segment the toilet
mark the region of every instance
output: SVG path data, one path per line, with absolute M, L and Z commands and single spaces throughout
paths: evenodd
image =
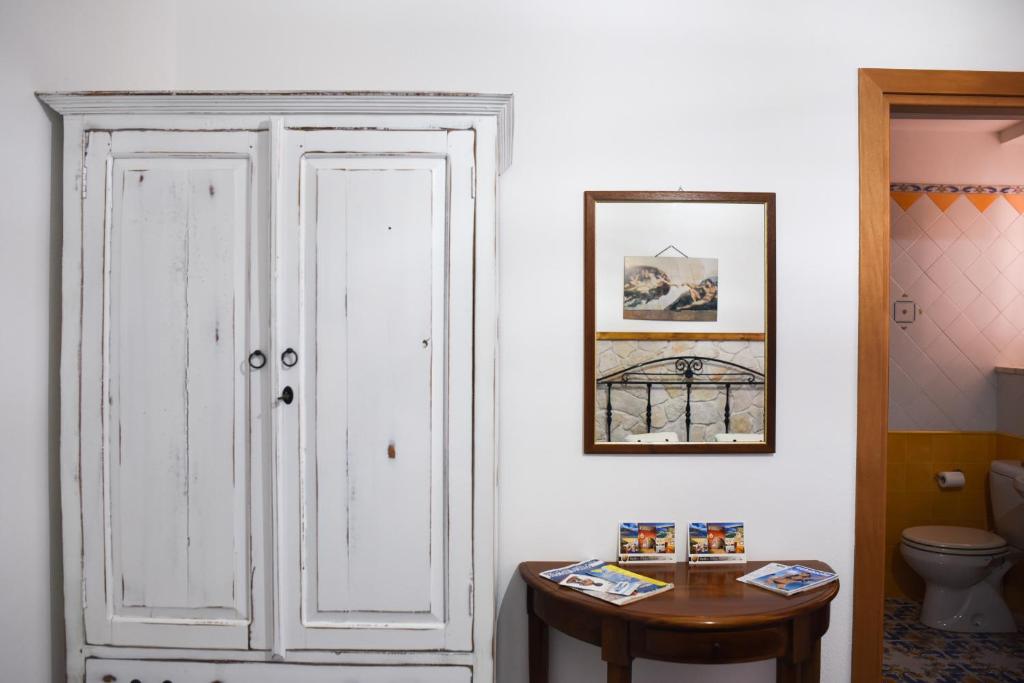
M 1023 461 L 998 460 L 991 463 L 989 475 L 991 501 L 996 533 L 979 529 L 954 526 L 919 526 L 903 530 L 900 551 L 907 562 L 926 582 L 926 590 L 920 618 L 921 623 L 934 628 L 949 631 L 977 633 L 990 632 L 1013 632 L 1017 630 L 1013 615 L 1002 597 L 1002 579 L 1016 561 L 1024 557 L 1024 465 Z

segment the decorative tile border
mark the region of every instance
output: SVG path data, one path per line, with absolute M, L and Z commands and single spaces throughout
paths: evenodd
M 1024 194 L 1024 186 L 1018 185 L 990 185 L 956 184 L 914 183 L 891 183 L 890 192 L 913 192 L 934 193 L 987 194 L 1014 195 Z
M 963 184 L 921 183 L 890 183 L 891 198 L 905 211 L 915 204 L 922 196 L 927 196 L 943 213 L 960 197 L 966 198 L 980 211 L 984 211 L 1001 197 L 1019 214 L 1024 213 L 1024 186 L 1014 185 Z

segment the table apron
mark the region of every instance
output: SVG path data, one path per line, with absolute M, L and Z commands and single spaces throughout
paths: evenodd
M 779 658 L 798 664 L 812 656 L 815 644 L 827 631 L 829 624 L 829 606 L 825 605 L 813 612 L 754 627 L 709 630 L 646 624 L 597 614 L 583 606 L 555 599 L 542 592 L 531 590 L 530 608 L 545 624 L 574 638 L 606 649 L 611 643 L 604 642 L 616 634 L 628 635 L 624 643 L 616 636 L 615 650 L 622 653 L 628 641 L 627 659 L 642 658 L 681 663 L 704 664 L 737 663 Z
M 630 624 L 630 654 L 634 657 L 683 663 L 707 664 L 744 662 L 783 657 L 787 652 L 790 634 L 786 624 L 764 628 L 722 631 L 688 631 L 650 627 L 639 624 Z

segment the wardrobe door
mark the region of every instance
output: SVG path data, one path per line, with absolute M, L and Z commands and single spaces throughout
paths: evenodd
M 246 357 L 268 341 L 267 274 L 266 172 L 260 166 L 266 134 L 251 132 L 88 131 L 83 196 L 82 305 L 81 326 L 81 479 L 86 641 L 95 644 L 214 648 L 261 646 L 265 636 L 251 626 L 263 619 L 262 515 L 262 459 L 266 453 L 268 394 L 262 371 L 251 369 Z
M 473 131 L 400 132 L 323 130 L 287 133 L 283 187 L 298 194 L 283 203 L 298 208 L 285 223 L 284 239 L 296 238 L 282 250 L 297 268 L 294 329 L 281 329 L 282 339 L 292 336 L 300 361 L 284 374 L 296 387 L 295 435 L 282 434 L 296 448 L 286 460 L 287 519 L 281 536 L 285 553 L 287 648 L 471 650 L 473 582 L 472 552 L 473 174 Z

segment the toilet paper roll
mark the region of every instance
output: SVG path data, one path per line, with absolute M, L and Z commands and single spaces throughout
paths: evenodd
M 945 489 L 960 489 L 964 487 L 965 483 L 965 475 L 960 471 L 945 471 L 937 473 L 936 479 L 940 488 Z

